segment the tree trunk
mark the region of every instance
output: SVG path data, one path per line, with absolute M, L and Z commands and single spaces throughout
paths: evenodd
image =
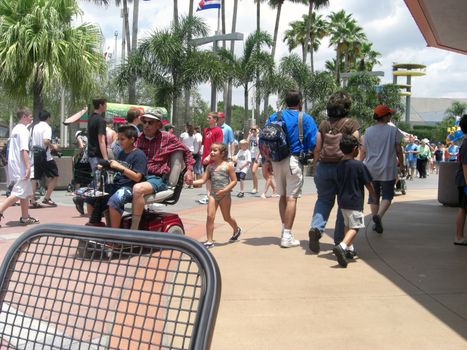
M 271 53 L 273 60 L 275 57 L 275 53 L 276 49 L 277 41 L 279 26 L 280 22 L 281 10 L 283 3 L 283 1 L 280 1 L 277 6 L 276 19 L 274 31 L 273 44 L 272 48 Z M 266 92 L 264 97 L 263 112 L 265 114 L 267 113 L 269 105 L 269 92 Z M 257 120 L 257 125 L 259 122 L 259 120 Z
M 248 118 L 248 97 L 249 99 L 248 92 L 248 84 L 245 84 L 244 87 L 244 110 L 245 108 L 244 115 L 244 120 L 245 122 Z
M 336 81 L 340 87 L 340 52 L 339 48 L 336 48 L 336 55 L 335 72 Z
M 33 119 L 34 123 L 40 122 L 38 118 L 40 113 L 43 109 L 43 101 L 42 94 L 43 88 L 42 75 L 40 71 L 41 67 L 36 70 L 35 77 L 33 87 Z
M 225 8 L 225 0 L 221 0 L 221 30 L 223 35 L 227 34 L 226 33 L 226 25 Z M 223 40 L 223 44 L 222 46 L 225 50 L 226 46 L 226 42 L 227 41 Z
M 306 57 L 307 53 L 306 52 L 306 48 L 304 44 L 302 46 L 301 44 L 302 50 L 302 62 L 305 63 L 306 61 Z
M 131 54 L 137 49 L 138 31 L 139 4 L 139 0 L 133 0 L 133 16 L 132 31 L 132 35 Z M 137 104 L 136 97 L 136 77 L 133 75 L 129 82 L 129 104 Z
M 185 94 L 185 122 L 187 123 L 191 123 L 191 108 L 190 104 L 191 98 L 191 90 L 186 88 L 184 92 Z M 193 1 L 189 1 L 189 12 L 188 16 L 193 18 L 194 6 L 193 7 L 194 2 Z M 191 35 L 189 35 L 189 40 L 188 40 L 190 43 Z
M 260 75 L 258 70 L 256 70 L 256 82 L 255 87 L 256 85 L 255 102 L 255 112 L 254 110 L 255 119 L 258 119 L 259 117 L 260 102 L 259 95 L 259 85 Z M 261 28 L 260 27 L 260 22 L 261 4 L 260 0 L 257 0 L 257 30 L 256 28 L 257 33 L 259 33 Z M 257 52 L 261 51 L 260 50 L 260 48 L 258 44 L 256 48 Z
M 130 54 L 131 50 L 130 32 L 129 21 L 129 16 L 127 0 L 123 0 L 123 11 L 124 15 L 125 31 L 124 36 L 125 34 L 127 50 L 128 55 Z
M 194 8 L 194 1 L 192 1 L 190 0 L 189 3 L 189 17 L 192 17 L 193 16 Z
M 303 63 L 306 63 L 306 54 L 308 53 L 310 41 L 311 29 L 311 24 L 313 9 L 314 1 L 312 0 L 308 0 L 309 2 L 308 16 L 307 20 L 306 29 L 305 48 L 305 52 L 304 59 Z
M 313 44 L 310 49 L 310 65 L 311 73 L 314 73 L 314 51 Z M 313 37 L 310 37 L 311 42 L 315 41 Z
M 174 15 L 173 20 L 175 25 L 179 24 L 178 23 L 178 0 L 174 0 L 173 17 Z
M 225 101 L 224 106 L 224 110 L 226 123 L 230 125 L 231 124 L 232 104 L 232 90 L 233 88 L 232 83 L 232 79 L 228 79 L 228 85 L 227 98 Z M 238 8 L 238 0 L 234 0 L 234 4 L 232 22 L 232 29 L 231 31 L 232 33 L 236 31 L 236 27 Z M 231 42 L 230 50 L 233 55 L 234 52 L 235 42 L 233 39 Z

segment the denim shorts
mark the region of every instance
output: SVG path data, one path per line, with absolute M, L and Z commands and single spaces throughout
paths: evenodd
M 151 184 L 154 193 L 160 192 L 163 191 L 167 189 L 167 185 L 164 179 L 155 175 L 149 175 L 146 177 L 146 181 Z
M 236 175 L 237 181 L 245 180 L 246 177 L 246 173 L 242 172 L 236 172 Z
M 122 187 L 119 189 L 114 193 L 112 195 L 108 200 L 107 205 L 110 207 L 115 209 L 121 213 L 119 214 L 123 213 L 124 207 L 125 204 L 131 202 L 133 197 L 131 188 L 127 187 Z
M 392 180 L 388 181 L 372 181 L 373 186 L 376 193 L 377 198 L 375 199 L 374 200 L 370 194 L 369 197 L 368 203 L 371 204 L 375 204 L 379 205 L 380 198 L 383 200 L 387 200 L 391 201 L 394 197 L 394 192 L 395 180 Z

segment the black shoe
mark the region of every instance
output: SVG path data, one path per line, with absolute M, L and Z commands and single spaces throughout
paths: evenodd
M 244 197 L 244 193 L 243 192 L 239 192 L 237 195 L 238 198 L 243 198 Z
M 375 224 L 373 227 L 373 230 L 380 234 L 384 233 L 383 232 L 383 228 L 381 218 L 379 215 L 373 215 L 372 219 Z
M 237 241 L 240 235 L 241 235 L 242 229 L 239 227 L 238 227 L 233 234 L 229 240 L 229 241 L 234 242 L 232 241 Z
M 344 250 L 340 245 L 336 245 L 333 249 L 333 253 L 336 255 L 339 265 L 345 268 L 347 267 L 348 263 L 346 256 L 346 252 Z
M 321 252 L 320 251 L 320 246 L 319 241 L 322 236 L 322 235 L 321 231 L 317 228 L 311 228 L 309 231 L 309 248 L 312 252 L 317 253 Z
M 84 200 L 83 198 L 78 196 L 74 196 L 73 199 L 72 199 L 78 212 L 82 215 L 84 215 Z
M 349 259 L 354 259 L 357 255 L 357 254 L 356 250 L 346 250 L 345 253 L 346 258 Z

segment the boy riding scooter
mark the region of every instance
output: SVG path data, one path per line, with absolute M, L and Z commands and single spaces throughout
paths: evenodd
M 88 213 L 91 213 L 90 219 L 87 225 L 94 226 L 106 226 L 101 221 L 102 214 L 107 205 L 109 209 L 110 223 L 111 227 L 119 228 L 122 215 L 125 203 L 132 202 L 132 189 L 134 184 L 140 182 L 146 174 L 147 168 L 147 161 L 146 156 L 143 151 L 133 146 L 138 136 L 135 128 L 131 126 L 123 126 L 118 129 L 118 140 L 122 150 L 118 155 L 116 160 L 107 161 L 103 160 L 98 164 L 98 169 L 107 169 L 116 171 L 116 174 L 111 184 L 106 184 L 105 189 L 108 194 L 100 197 L 89 197 L 85 200 L 88 206 Z

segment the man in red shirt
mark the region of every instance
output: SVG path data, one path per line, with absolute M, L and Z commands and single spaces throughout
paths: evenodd
M 161 130 L 163 126 L 161 119 L 163 117 L 161 113 L 156 111 L 152 113 L 148 112 L 141 116 L 140 120 L 143 125 L 143 131 L 136 141 L 136 146 L 144 152 L 147 158 L 148 175 L 145 182 L 141 182 L 134 185 L 133 190 L 133 198 L 132 203 L 133 209 L 131 229 L 138 229 L 145 204 L 144 196 L 148 194 L 156 193 L 167 189 L 167 184 L 164 176 L 170 172 L 169 158 L 172 153 L 178 151 L 183 151 L 183 155 L 187 170 L 184 181 L 191 186 L 193 179 L 193 166 L 195 162 L 190 151 L 175 135 Z
M 211 145 L 216 142 L 223 142 L 223 133 L 221 128 L 217 124 L 220 115 L 216 112 L 209 112 L 207 119 L 208 123 L 208 127 L 203 130 L 203 142 L 202 140 L 203 147 L 203 151 L 201 161 L 205 170 L 210 160 Z M 208 204 L 208 195 L 197 201 L 201 204 Z M 210 194 L 210 181 L 206 182 L 207 193 Z

